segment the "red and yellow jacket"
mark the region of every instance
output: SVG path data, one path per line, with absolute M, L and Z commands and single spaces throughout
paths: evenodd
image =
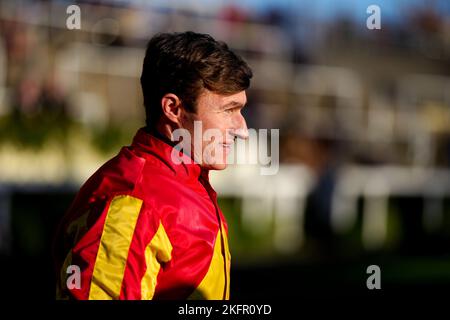
M 140 128 L 131 146 L 122 148 L 119 154 L 104 165 L 83 185 L 65 216 L 55 242 L 56 264 L 58 270 L 57 283 L 57 298 L 92 299 L 229 299 L 230 273 L 230 256 L 227 239 L 228 229 L 223 215 L 218 206 L 216 193 L 209 184 L 208 173 L 184 154 L 178 152 L 179 165 L 171 160 L 173 146 Z M 71 264 L 80 267 L 81 287 L 69 289 L 65 283 L 69 275 L 66 270 Z

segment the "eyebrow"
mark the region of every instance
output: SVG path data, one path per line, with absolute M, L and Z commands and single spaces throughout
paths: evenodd
M 226 105 L 221 106 L 221 109 L 225 109 L 229 107 L 242 107 L 242 108 L 246 105 L 236 101 L 232 101 L 225 104 Z

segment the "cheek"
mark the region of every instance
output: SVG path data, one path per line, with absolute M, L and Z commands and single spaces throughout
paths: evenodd
M 203 126 L 203 130 L 212 129 L 218 129 L 222 132 L 223 132 L 228 128 L 230 128 L 231 123 L 230 119 L 231 118 L 224 115 L 215 115 L 217 116 L 212 116 L 208 118 L 203 119 L 202 126 Z

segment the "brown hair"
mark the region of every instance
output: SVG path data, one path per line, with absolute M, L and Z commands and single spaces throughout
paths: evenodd
M 189 32 L 180 33 L 162 33 L 155 36 L 149 41 L 144 60 L 142 74 L 140 79 L 144 98 L 144 104 L 146 112 L 146 123 L 148 127 L 154 127 L 160 118 L 162 111 L 160 103 L 163 96 L 168 93 L 176 94 L 181 100 L 184 106 L 188 111 L 195 112 L 196 101 L 204 88 L 213 92 L 225 95 L 237 93 L 248 88 L 252 74 L 251 69 L 243 59 L 230 50 L 224 42 L 217 41 L 207 34 Z

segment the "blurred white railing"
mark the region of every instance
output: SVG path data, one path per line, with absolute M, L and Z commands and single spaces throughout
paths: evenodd
M 450 170 L 388 166 L 352 166 L 344 167 L 338 170 L 332 204 L 331 221 L 334 232 L 338 234 L 348 230 L 356 223 L 357 200 L 360 196 L 364 199 L 362 241 L 366 249 L 380 248 L 386 240 L 387 229 L 388 201 L 390 197 L 401 196 L 425 196 L 424 216 L 424 227 L 431 232 L 438 227 L 443 219 L 443 199 L 450 196 Z M 275 223 L 274 244 L 275 248 L 282 252 L 291 252 L 302 246 L 304 238 L 303 222 L 306 198 L 317 180 L 307 167 L 300 165 L 282 165 L 275 176 L 261 176 L 257 166 L 251 167 L 238 166 L 229 168 L 226 172 L 216 172 L 212 174 L 212 182 L 221 196 L 235 197 L 242 199 L 242 222 L 245 229 L 251 232 L 258 232 Z

